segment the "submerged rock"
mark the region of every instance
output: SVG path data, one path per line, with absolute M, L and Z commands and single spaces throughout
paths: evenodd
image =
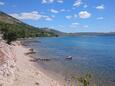
M 64 59 L 68 60 L 72 60 L 72 56 L 69 56 Z
M 43 61 L 50 61 L 52 59 L 44 58 L 32 58 L 34 59 L 30 60 L 32 62 Z

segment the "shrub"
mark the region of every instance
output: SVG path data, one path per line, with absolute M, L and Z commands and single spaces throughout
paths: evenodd
M 7 41 L 8 44 L 12 43 L 11 42 L 16 40 L 17 38 L 17 37 L 16 33 L 12 32 L 5 32 L 3 35 L 3 39 Z

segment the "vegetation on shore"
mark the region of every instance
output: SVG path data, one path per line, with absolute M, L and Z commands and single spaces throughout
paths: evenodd
M 22 38 L 37 37 L 46 37 L 49 36 L 47 37 L 56 36 L 55 34 L 50 32 L 46 32 L 36 28 L 34 28 L 31 26 L 26 25 L 22 24 L 11 24 L 0 22 L 0 30 L 3 35 L 3 39 L 7 40 L 8 44 L 9 43 L 12 41 L 16 40 L 18 38 Z
M 79 77 L 73 76 L 72 76 L 71 80 L 74 81 L 76 80 L 81 83 L 84 85 L 82 86 L 89 86 L 91 78 L 91 74 L 87 74 L 84 76 Z M 78 82 L 78 86 L 79 86 L 79 84 Z M 71 86 L 73 86 L 72 84 Z

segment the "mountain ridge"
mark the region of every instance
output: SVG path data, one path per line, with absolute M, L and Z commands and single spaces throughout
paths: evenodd
M 24 37 L 24 36 L 27 37 L 32 37 L 47 36 L 57 36 L 57 35 L 51 32 L 48 32 L 36 27 L 32 26 L 21 21 L 5 13 L 1 11 L 0 12 L 0 30 L 4 29 L 3 28 L 8 30 L 11 29 L 9 30 L 14 31 L 19 35 L 20 33 L 20 37 L 18 38 Z M 23 36 L 21 36 L 22 34 Z
M 0 21 L 7 23 L 8 23 L 12 24 L 16 22 L 17 23 L 23 23 L 21 21 L 5 13 L 1 11 L 0 12 Z
M 39 28 L 32 26 L 21 21 L 5 13 L 1 11 L 0 12 L 0 33 L 1 37 L 0 38 L 2 37 L 5 41 L 6 39 L 6 41 L 9 45 L 11 42 L 21 38 L 25 38 L 36 37 L 57 37 L 58 35 L 52 32 L 45 31 Z

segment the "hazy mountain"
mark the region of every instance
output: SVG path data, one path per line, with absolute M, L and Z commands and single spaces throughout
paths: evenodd
M 51 32 L 59 36 L 64 36 L 69 35 L 67 33 L 56 30 L 48 28 L 41 28 L 42 30 L 47 32 Z
M 111 35 L 115 35 L 115 32 L 81 32 L 71 33 L 67 33 L 59 31 L 53 29 L 47 28 L 42 28 L 43 30 L 48 32 L 52 32 L 58 35 L 59 36 L 88 36 L 86 35 L 91 36 L 95 36 L 100 35 L 100 36 L 104 35 L 108 35 L 106 36 Z
M 115 35 L 115 32 L 79 32 L 77 33 L 68 33 L 69 36 L 104 36 L 102 35 L 106 36 L 104 35 L 108 36 L 111 35 Z

